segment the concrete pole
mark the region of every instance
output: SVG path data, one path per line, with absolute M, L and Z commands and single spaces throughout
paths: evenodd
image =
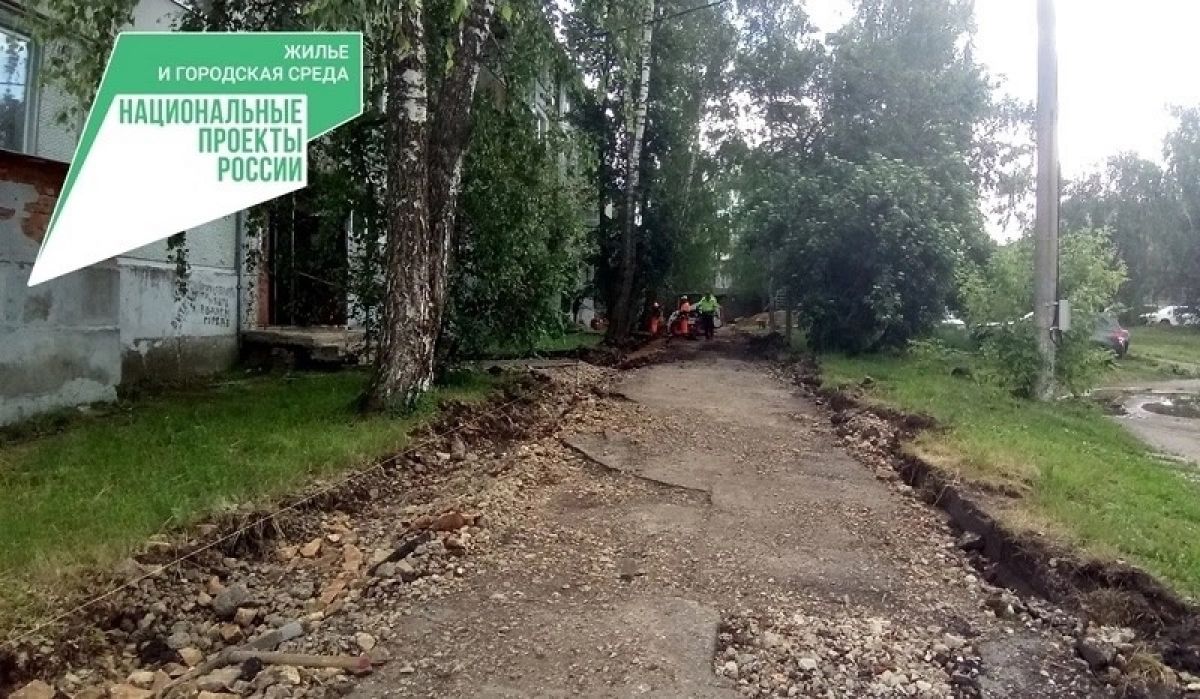
M 1057 138 L 1058 113 L 1056 32 L 1053 0 L 1038 0 L 1039 53 L 1037 124 L 1037 194 L 1034 272 L 1034 320 L 1038 350 L 1041 360 L 1036 390 L 1038 400 L 1052 400 L 1055 394 L 1054 368 L 1056 347 L 1051 334 L 1055 321 L 1055 305 L 1057 298 L 1057 272 L 1059 204 L 1059 180 Z

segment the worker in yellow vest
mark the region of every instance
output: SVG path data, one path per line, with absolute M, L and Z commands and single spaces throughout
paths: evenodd
M 712 340 L 715 332 L 715 319 L 716 315 L 719 310 L 719 305 L 714 295 L 710 292 L 703 297 L 697 304 L 697 309 L 700 314 L 701 327 L 705 336 L 706 340 Z

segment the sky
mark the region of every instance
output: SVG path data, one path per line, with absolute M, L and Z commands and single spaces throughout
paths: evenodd
M 1161 163 L 1163 139 L 1173 125 L 1169 105 L 1200 105 L 1200 41 L 1196 41 L 1196 30 L 1200 25 L 1200 0 L 1057 0 L 1060 108 L 1059 121 L 1059 151 L 1064 176 L 1069 178 L 1087 172 L 1111 155 L 1129 150 Z M 1004 79 L 1004 92 L 1033 102 L 1037 88 L 1037 41 L 1036 0 L 976 0 L 976 57 L 993 74 Z M 806 6 L 814 22 L 822 32 L 835 30 L 848 16 L 850 0 L 807 0 Z

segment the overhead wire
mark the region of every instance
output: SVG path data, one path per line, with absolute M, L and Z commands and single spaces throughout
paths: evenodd
M 692 7 L 646 21 L 636 22 L 627 26 L 614 30 L 599 30 L 588 35 L 590 39 L 613 33 L 622 33 L 629 30 L 644 26 L 659 24 L 674 19 L 696 12 L 715 7 L 729 2 L 732 0 L 714 0 L 705 4 Z

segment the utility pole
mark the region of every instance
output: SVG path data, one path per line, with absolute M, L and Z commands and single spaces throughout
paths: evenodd
M 1057 303 L 1059 194 L 1059 179 L 1057 137 L 1058 108 L 1056 32 L 1053 0 L 1038 0 L 1039 48 L 1037 124 L 1037 193 L 1034 272 L 1034 305 L 1033 314 L 1040 364 L 1036 393 L 1038 400 L 1052 400 L 1055 394 L 1055 359 L 1056 347 L 1053 336 Z

